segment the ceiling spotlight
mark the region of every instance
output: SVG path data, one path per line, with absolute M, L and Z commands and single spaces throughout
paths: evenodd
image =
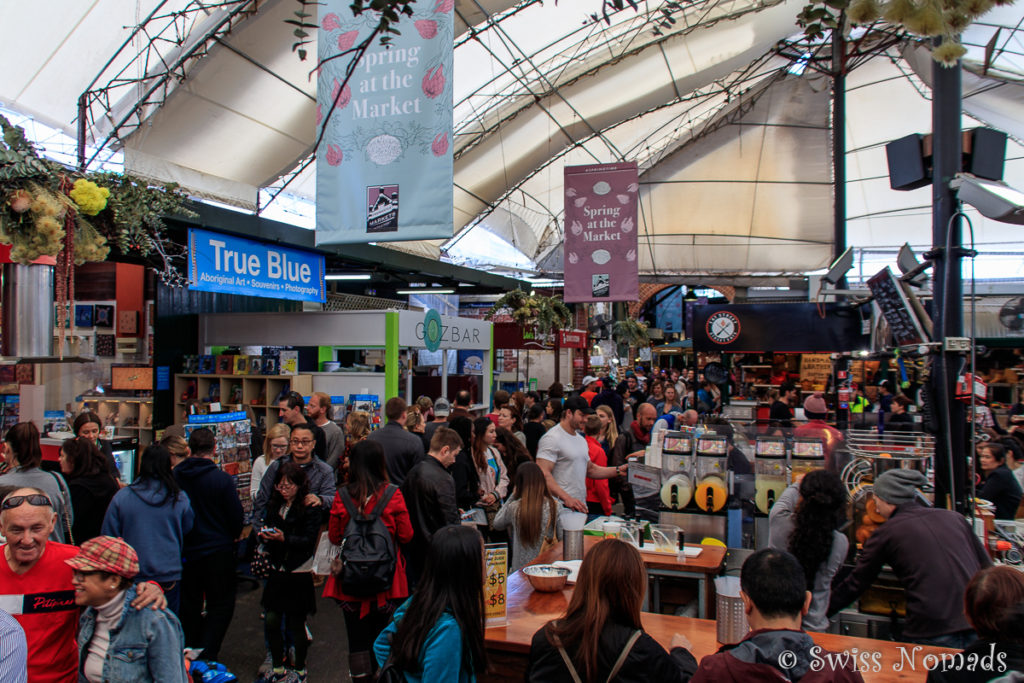
M 1002 222 L 1024 224 L 1024 194 L 1003 182 L 983 179 L 964 173 L 959 173 L 950 183 L 950 187 L 956 190 L 960 200 L 974 207 L 985 217 Z
M 837 284 L 853 266 L 854 260 L 854 254 L 853 247 L 848 247 L 829 267 L 828 271 L 821 279 L 833 285 Z
M 338 274 L 329 274 L 325 275 L 325 280 L 329 281 L 333 280 L 342 281 L 360 281 L 371 280 L 371 274 L 347 273 L 340 273 Z
M 450 295 L 455 293 L 455 288 L 418 288 L 416 289 L 408 289 L 396 290 L 396 295 L 420 295 L 425 294 Z

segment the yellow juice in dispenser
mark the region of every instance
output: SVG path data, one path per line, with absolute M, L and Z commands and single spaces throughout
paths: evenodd
M 697 486 L 695 495 L 697 504 L 702 510 L 710 512 L 716 512 L 724 508 L 728 495 L 725 479 L 719 474 L 708 474 L 701 479 Z

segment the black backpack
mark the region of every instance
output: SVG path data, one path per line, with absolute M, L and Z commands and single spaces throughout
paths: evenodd
M 389 530 L 380 518 L 381 513 L 397 490 L 398 486 L 388 485 L 374 508 L 368 516 L 359 513 L 346 487 L 339 489 L 339 496 L 350 517 L 342 539 L 340 554 L 342 566 L 339 576 L 343 592 L 354 597 L 371 597 L 388 590 L 392 584 L 397 564 L 397 556 L 394 540 Z

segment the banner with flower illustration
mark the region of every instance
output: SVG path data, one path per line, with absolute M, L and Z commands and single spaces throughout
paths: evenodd
M 352 55 L 337 56 L 368 38 L 377 23 L 375 11 L 354 17 L 347 0 L 326 0 L 320 8 L 317 134 L 324 134 L 317 152 L 317 200 L 316 245 L 447 238 L 453 234 L 453 167 L 452 150 L 453 110 L 453 0 L 431 0 L 413 5 L 413 17 L 403 17 L 389 47 L 382 47 L 376 37 L 345 84 L 345 73 Z
M 564 302 L 637 301 L 639 287 L 637 241 L 638 168 L 635 162 L 564 167 L 565 204 L 564 233 Z

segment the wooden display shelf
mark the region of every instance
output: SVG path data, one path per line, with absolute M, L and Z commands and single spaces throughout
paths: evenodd
M 90 410 L 100 416 L 104 426 L 108 425 L 112 421 L 115 427 L 115 436 L 138 436 L 140 448 L 152 443 L 153 439 L 152 419 L 153 415 L 153 398 L 120 397 L 116 396 L 91 396 L 83 397 L 79 410 Z M 135 424 L 125 424 L 126 419 L 134 420 Z
M 273 400 L 287 389 L 308 397 L 312 392 L 312 376 L 307 374 L 289 375 L 228 375 L 183 373 L 174 375 L 175 423 L 182 424 L 186 421 L 185 408 L 194 401 L 206 406 L 210 404 L 211 388 L 216 387 L 217 400 L 223 407 L 240 406 L 247 412 L 255 427 L 262 429 L 272 426 L 278 421 L 278 405 Z M 192 381 L 196 384 L 195 398 L 182 399 Z M 231 396 L 236 386 L 241 388 L 241 396 Z M 256 403 L 262 396 L 263 402 Z

